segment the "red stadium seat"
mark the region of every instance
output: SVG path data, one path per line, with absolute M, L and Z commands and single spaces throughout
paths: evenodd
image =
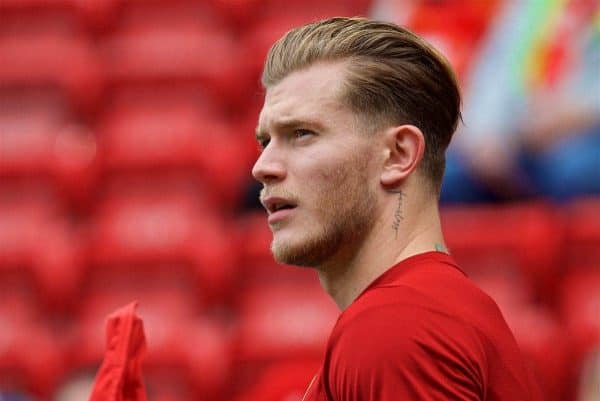
M 241 360 L 272 360 L 297 354 L 301 356 L 306 356 L 312 354 L 321 355 L 323 345 L 340 312 L 316 281 L 313 285 L 293 286 L 289 284 L 258 286 L 246 292 L 240 313 L 241 347 L 239 356 Z M 302 330 L 297 330 L 298 323 L 302 326 Z
M 106 71 L 111 84 L 119 86 L 123 84 L 168 82 L 202 86 L 216 99 L 239 96 L 240 80 L 243 76 L 240 72 L 239 46 L 220 20 L 218 13 L 204 2 L 188 2 L 176 4 L 165 2 L 133 2 L 123 5 L 116 29 L 104 39 L 102 50 Z
M 111 15 L 112 5 L 116 0 L 3 0 L 0 4 L 0 11 L 3 15 L 4 30 L 27 32 L 53 31 L 58 32 L 74 33 L 82 30 L 84 24 L 90 28 L 100 28 L 106 24 Z
M 33 34 L 60 33 L 67 35 L 73 34 L 79 30 L 80 21 L 78 19 L 78 14 L 74 2 L 70 0 L 56 0 L 52 1 L 44 0 L 5 0 L 0 3 L 0 13 L 2 16 L 2 25 L 0 28 L 0 36 L 25 36 Z
M 112 22 L 117 30 L 133 30 L 150 25 L 162 27 L 175 27 L 179 26 L 208 28 L 211 29 L 220 29 L 224 28 L 225 20 L 221 14 L 219 8 L 215 6 L 215 0 L 209 0 L 200 2 L 195 0 L 179 0 L 175 2 L 168 0 L 116 0 L 113 5 L 116 9 L 117 18 Z
M 328 18 L 336 16 L 345 16 L 364 15 L 367 13 L 372 2 L 371 0 L 333 0 L 326 2 L 315 0 L 293 0 L 289 1 L 283 0 L 266 0 L 264 6 L 265 13 L 270 17 L 284 17 L 294 13 L 299 13 L 304 15 L 307 22 L 313 20 Z
M 215 8 L 219 10 L 222 15 L 228 20 L 228 23 L 235 32 L 242 35 L 252 28 L 252 25 L 260 20 L 267 2 L 263 0 L 214 0 Z
M 566 229 L 566 239 L 567 263 L 574 268 L 575 266 L 582 267 L 587 266 L 600 268 L 600 217 L 600 197 L 590 197 L 580 199 L 567 206 L 565 211 Z
M 135 280 L 147 276 L 169 278 L 181 281 L 195 283 L 199 296 L 214 299 L 225 299 L 235 272 L 235 258 L 222 224 L 209 208 L 202 205 L 202 198 L 194 197 L 185 192 L 175 190 L 171 187 L 147 186 L 117 187 L 99 204 L 91 225 L 89 234 L 91 274 L 101 276 L 126 275 Z
M 213 196 L 221 211 L 230 211 L 239 197 L 242 184 L 250 168 L 249 154 L 243 142 L 239 140 L 240 135 L 222 119 L 209 112 L 202 112 L 203 102 L 190 99 L 155 99 L 136 101 L 135 96 L 131 96 L 105 115 L 99 134 L 100 162 L 105 175 L 113 176 L 132 173 L 149 177 L 170 173 L 178 174 L 211 190 L 205 194 Z M 175 100 L 170 105 L 167 100 Z
M 85 128 L 70 121 L 69 112 L 60 95 L 53 91 L 32 90 L 30 91 L 9 91 L 0 93 L 0 104 L 2 108 L 0 115 L 0 178 L 6 180 L 44 184 L 52 187 L 67 200 L 74 202 L 84 202 L 94 180 L 96 148 L 95 137 Z
M 225 89 L 230 90 L 231 79 L 235 79 L 235 69 L 236 63 L 232 56 L 236 54 L 235 43 L 218 32 L 175 30 L 158 30 L 148 26 L 147 30 L 117 34 L 107 42 L 105 56 L 108 62 L 108 72 L 111 79 L 117 81 L 158 81 L 167 79 L 202 80 L 216 94 Z
M 60 344 L 47 328 L 22 319 L 21 317 L 10 316 L 0 313 L 0 323 L 2 327 L 0 334 L 0 388 L 11 388 L 22 389 L 38 397 L 46 399 L 52 395 L 61 376 L 65 371 L 65 363 L 63 351 Z
M 37 301 L 31 295 L 24 292 L 16 292 L 2 291 L 0 294 L 0 315 L 4 318 L 8 318 L 22 322 L 32 321 L 38 318 L 41 311 L 37 310 L 38 305 Z M 3 288 L 4 291 L 7 288 Z M 14 282 L 10 284 L 15 284 Z
M 5 92 L 1 95 L 2 112 L 0 112 L 0 153 L 0 173 L 3 177 L 35 175 L 41 177 L 52 175 L 53 165 L 53 152 L 58 133 L 65 122 L 65 109 L 59 106 L 60 97 L 52 93 L 15 93 Z
M 329 334 L 339 314 L 339 310 L 320 287 L 319 283 L 315 280 L 312 285 L 300 285 L 289 283 L 258 285 L 245 290 L 240 304 L 238 337 L 236 356 L 242 377 L 239 382 L 254 381 L 256 372 L 275 361 L 293 358 L 321 357 Z
M 315 0 L 300 1 L 296 0 L 291 1 L 273 0 L 216 0 L 215 2 L 218 8 L 234 22 L 239 31 L 243 33 L 255 26 L 260 25 L 267 18 L 288 17 L 293 14 L 301 14 L 305 15 L 304 22 L 335 16 L 345 16 L 366 15 L 372 0 L 331 0 L 326 2 Z
M 600 297 L 600 268 L 596 268 L 586 269 L 576 269 L 563 278 L 561 293 L 561 311 L 564 322 L 565 321 L 570 332 L 579 345 L 578 350 L 587 350 L 590 346 L 600 339 L 600 321 L 599 317 Z
M 74 105 L 89 108 L 95 104 L 102 91 L 102 79 L 97 58 L 90 44 L 81 38 L 71 38 L 64 35 L 47 33 L 42 35 L 12 36 L 0 37 L 0 57 L 3 61 L 0 65 L 0 88 L 15 87 L 58 87 L 67 95 Z
M 99 134 L 104 154 L 105 168 L 110 170 L 151 169 L 162 170 L 166 168 L 194 168 L 202 148 L 202 134 L 199 130 L 198 124 L 200 118 L 197 111 L 189 107 L 175 107 L 160 108 L 147 105 L 132 104 L 116 110 L 105 118 L 102 129 Z
M 64 218 L 48 204 L 45 204 L 43 199 L 27 199 L 21 194 L 5 195 L 0 201 L 0 288 L 11 293 L 24 293 L 35 297 L 47 308 L 60 308 L 69 307 L 80 284 L 81 276 L 78 242 L 76 237 Z
M 32 13 L 39 10 L 56 8 L 54 9 L 68 9 L 72 7 L 76 4 L 74 0 L 4 0 L 0 5 L 1 9 L 5 11 L 27 10 Z
M 275 363 L 268 367 L 260 376 L 258 380 L 247 388 L 242 389 L 240 396 L 235 399 L 238 401 L 250 401 L 254 400 L 269 401 L 301 401 L 312 379 L 319 370 L 322 361 L 315 359 L 308 359 L 306 360 L 292 360 Z
M 466 272 L 473 277 L 484 275 L 496 275 L 511 276 L 518 280 L 524 280 L 525 285 L 535 291 L 531 294 L 547 302 L 552 302 L 560 260 L 562 254 L 563 236 L 562 227 L 553 210 L 544 204 L 532 203 L 506 206 L 489 206 L 449 207 L 442 210 L 442 219 L 445 236 L 451 253 Z

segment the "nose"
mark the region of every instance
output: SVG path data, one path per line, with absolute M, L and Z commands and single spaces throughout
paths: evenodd
M 255 179 L 265 185 L 274 183 L 283 180 L 286 175 L 286 170 L 283 162 L 280 156 L 278 156 L 275 148 L 271 144 L 265 148 L 255 163 L 252 170 L 252 174 Z

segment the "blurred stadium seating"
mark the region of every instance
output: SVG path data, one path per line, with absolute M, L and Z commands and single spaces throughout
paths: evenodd
M 90 376 L 100 362 L 104 345 L 104 317 L 117 307 L 139 298 L 150 349 L 145 368 L 150 401 L 224 400 L 299 401 L 319 365 L 323 345 L 338 313 L 310 270 L 275 265 L 269 252 L 270 234 L 263 213 L 244 207 L 243 199 L 251 185 L 250 169 L 256 154 L 253 130 L 262 100 L 259 78 L 266 51 L 274 41 L 294 25 L 333 15 L 371 15 L 403 22 L 445 51 L 466 86 L 477 50 L 503 1 L 237 0 L 3 0 L 0 4 L 0 302 L 0 395 L 12 393 L 40 401 L 82 400 L 87 397 Z M 451 252 L 472 278 L 497 300 L 550 401 L 592 401 L 600 375 L 600 193 L 556 204 L 552 199 L 521 200 L 507 204 L 445 205 L 441 213 Z

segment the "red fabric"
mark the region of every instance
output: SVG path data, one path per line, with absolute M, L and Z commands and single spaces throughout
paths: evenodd
M 141 365 L 146 349 L 145 337 L 142 320 L 134 313 L 138 302 L 133 302 L 110 315 L 107 324 L 107 346 L 104 360 L 97 375 L 90 401 L 147 401 L 142 376 Z
M 305 397 L 305 401 L 435 401 L 446 400 L 469 401 L 539 401 L 541 397 L 523 360 L 515 340 L 495 303 L 467 279 L 450 256 L 439 252 L 427 252 L 406 259 L 390 269 L 371 284 L 341 315 L 329 339 L 325 360 L 319 373 L 311 385 Z

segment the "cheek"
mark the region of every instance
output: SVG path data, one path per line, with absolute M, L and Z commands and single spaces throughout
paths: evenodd
M 316 199 L 315 203 L 319 212 L 328 216 L 336 216 L 352 206 L 361 186 L 363 185 L 363 178 L 356 169 L 357 165 L 353 165 L 334 166 L 323 171 L 316 175 L 314 184 L 315 188 L 313 195 Z
M 363 194 L 368 181 L 369 171 L 368 159 L 355 149 L 346 151 L 346 157 L 333 158 L 329 155 L 341 152 L 339 148 L 324 154 L 313 155 L 314 157 L 305 159 L 310 161 L 297 170 L 303 173 L 296 178 L 307 205 L 320 216 L 334 216 L 352 207 L 358 197 Z

